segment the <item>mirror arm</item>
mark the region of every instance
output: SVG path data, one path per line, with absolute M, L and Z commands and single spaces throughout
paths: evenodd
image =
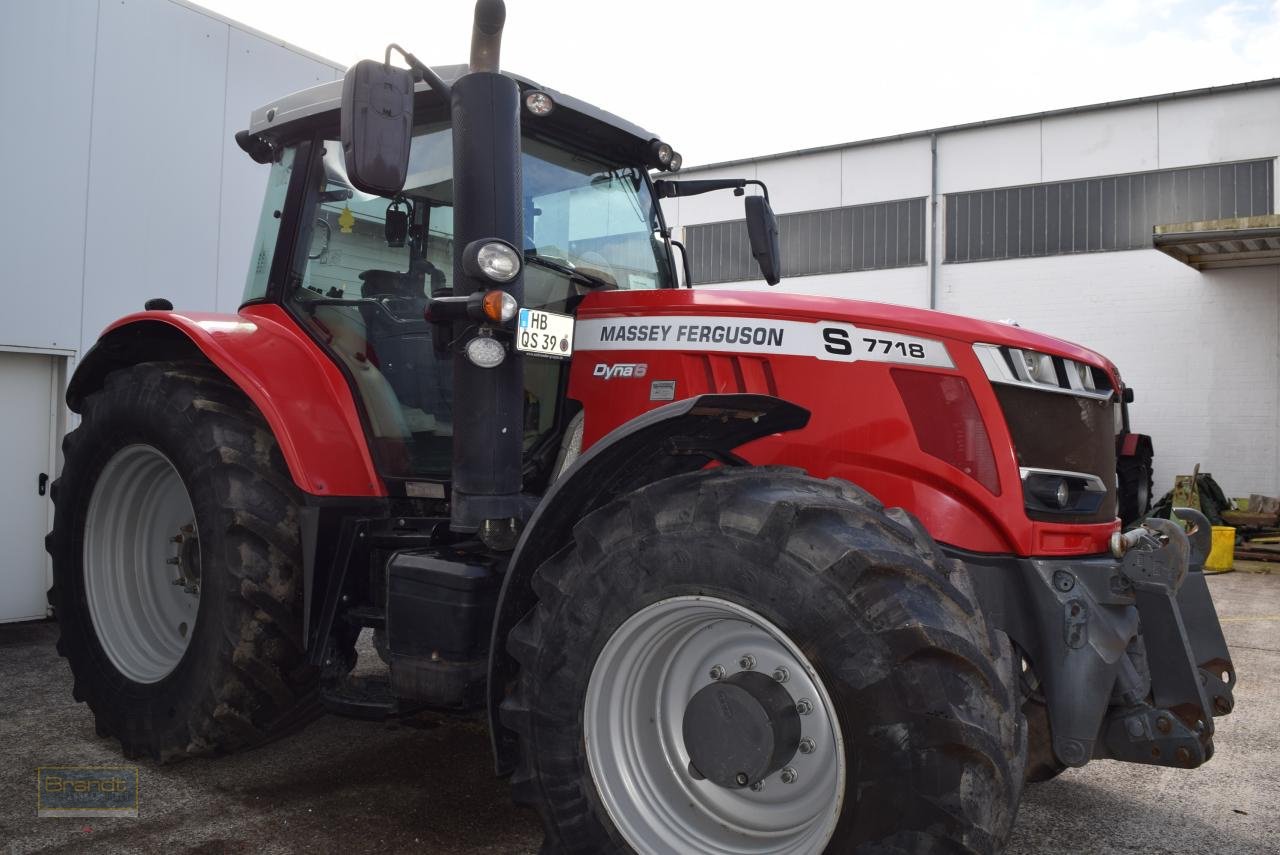
M 657 179 L 653 184 L 658 198 L 668 198 L 698 195 L 719 190 L 728 189 L 734 190 L 736 195 L 741 195 L 744 188 L 748 185 L 755 185 L 761 188 L 763 195 L 767 201 L 769 197 L 767 186 L 763 182 L 752 179 L 723 179 L 681 180 Z
M 769 195 L 767 186 L 762 181 L 752 179 L 744 181 L 744 185 L 750 184 L 758 186 L 761 190 L 762 194 L 766 201 L 769 201 Z M 741 195 L 741 191 L 735 193 L 735 195 Z
M 679 249 L 681 254 L 681 258 L 685 281 L 685 287 L 689 289 L 693 287 L 692 282 L 690 265 L 688 252 L 685 246 L 682 242 L 669 238 L 671 244 Z
M 399 53 L 410 67 L 421 75 L 431 88 L 435 90 L 447 99 L 452 88 L 445 82 L 428 66 L 411 53 L 405 50 L 397 44 L 393 43 L 387 47 L 383 64 L 390 65 L 392 51 Z

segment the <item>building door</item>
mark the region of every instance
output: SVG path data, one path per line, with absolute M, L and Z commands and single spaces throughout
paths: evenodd
M 0 523 L 0 623 L 46 617 L 47 557 L 42 543 L 49 526 L 50 502 L 46 479 L 51 479 L 56 413 L 53 406 L 56 369 L 55 356 L 0 352 Z

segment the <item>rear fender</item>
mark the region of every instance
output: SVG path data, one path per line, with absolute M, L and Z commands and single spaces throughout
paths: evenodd
M 1142 455 L 1151 456 L 1153 452 L 1153 444 L 1150 435 L 1124 432 L 1117 437 L 1117 457 L 1132 457 Z
M 518 669 L 505 644 L 508 633 L 537 602 L 531 584 L 534 572 L 550 556 L 571 541 L 573 526 L 583 517 L 617 497 L 664 478 L 700 469 L 713 461 L 734 465 L 747 463 L 732 453 L 735 448 L 759 437 L 803 428 L 808 423 L 810 411 L 779 398 L 754 394 L 708 394 L 677 401 L 635 417 L 593 444 L 551 487 L 528 522 L 511 558 L 499 597 L 490 646 L 488 715 L 496 766 L 499 774 L 512 772 L 519 755 L 515 734 L 501 726 L 497 710 Z
M 246 306 L 239 315 L 150 311 L 127 316 L 110 325 L 81 361 L 67 388 L 67 405 L 78 413 L 85 397 L 102 387 L 107 375 L 117 369 L 148 361 L 202 358 L 217 367 L 250 398 L 269 424 L 294 482 L 305 493 L 320 496 L 386 496 L 386 490 L 372 462 L 360 416 L 350 388 L 339 368 L 277 305 Z

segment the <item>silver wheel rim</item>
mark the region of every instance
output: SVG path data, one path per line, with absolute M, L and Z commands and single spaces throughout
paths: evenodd
M 89 613 L 100 645 L 114 666 L 128 679 L 141 683 L 156 683 L 174 670 L 186 650 L 196 622 L 199 600 L 198 535 L 192 501 L 179 474 L 167 457 L 151 445 L 136 444 L 120 449 L 105 465 L 90 497 L 84 535 L 83 568 Z
M 614 632 L 598 657 L 589 680 L 584 711 L 584 736 L 591 775 L 611 820 L 631 847 L 642 853 L 681 851 L 751 855 L 822 852 L 832 835 L 842 807 L 846 773 L 843 741 L 829 693 L 808 661 L 782 630 L 747 607 L 715 597 L 685 596 L 660 601 L 635 613 Z M 692 776 L 682 733 L 683 713 L 693 695 L 712 681 L 712 669 L 719 666 L 731 675 L 748 655 L 754 658 L 754 669 L 770 676 L 778 668 L 786 669 L 785 687 L 796 701 L 809 700 L 810 712 L 802 717 L 802 736 L 814 742 L 812 753 L 797 753 L 787 765 L 795 774 L 793 783 L 783 783 L 781 771 L 766 778 L 761 789 L 728 789 Z

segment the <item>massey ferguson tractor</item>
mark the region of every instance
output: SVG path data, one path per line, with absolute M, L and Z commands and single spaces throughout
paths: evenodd
M 118 739 L 126 756 L 165 761 L 238 751 L 290 733 L 325 711 L 379 720 L 431 710 L 488 719 L 497 769 L 543 818 L 548 853 L 995 852 L 1007 842 L 1024 785 L 1100 758 L 1191 769 L 1211 758 L 1215 717 L 1231 711 L 1235 673 L 1201 569 L 1210 531 L 1196 511 L 1122 530 L 1117 517 L 1116 426 L 1127 393 L 1114 364 L 1093 351 L 1009 325 L 852 300 L 684 288 L 660 199 L 729 190 L 744 196 L 746 236 L 767 282 L 780 280 L 777 227 L 764 186 L 753 180 L 678 180 L 679 156 L 656 135 L 591 105 L 498 69 L 504 4 L 479 0 L 469 66 L 432 69 L 395 45 L 337 81 L 285 97 L 254 113 L 238 144 L 270 171 L 242 307 L 233 315 L 179 311 L 162 298 L 111 325 L 80 363 L 66 394 L 81 422 L 66 438 L 51 536 L 59 646 L 102 735 Z M 386 667 L 353 670 L 360 633 L 369 631 Z

